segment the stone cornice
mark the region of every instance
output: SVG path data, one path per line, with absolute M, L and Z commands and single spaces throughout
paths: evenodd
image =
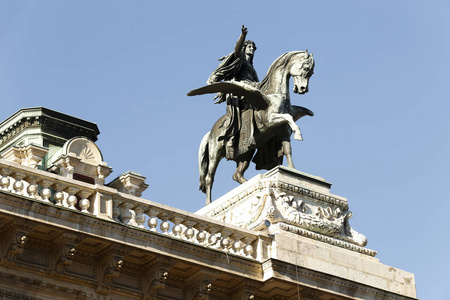
M 66 139 L 76 136 L 85 136 L 94 141 L 98 140 L 96 135 L 100 134 L 99 130 L 96 124 L 42 107 L 21 109 L 6 120 L 0 123 L 0 149 L 3 149 L 8 143 L 25 130 L 29 128 L 40 128 L 41 131 L 52 136 L 55 131 L 57 133 Z
M 304 286 L 314 289 L 318 287 L 314 285 L 317 280 L 324 282 L 324 287 L 337 286 L 340 291 L 335 294 L 347 299 L 351 295 L 355 295 L 348 299 L 367 299 L 369 294 L 375 299 L 406 300 L 416 300 L 416 298 L 400 295 L 366 285 L 358 283 L 324 273 L 297 266 L 272 258 L 264 262 L 263 263 L 263 270 L 271 269 L 275 275 L 274 277 L 281 280 L 294 281 Z
M 376 256 L 377 251 L 366 248 L 361 247 L 351 243 L 344 241 L 331 237 L 294 226 L 280 222 L 281 223 L 277 223 L 280 229 L 301 235 L 302 236 L 310 238 L 336 246 L 364 254 L 371 256 Z

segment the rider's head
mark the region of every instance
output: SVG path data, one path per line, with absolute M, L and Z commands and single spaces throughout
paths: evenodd
M 245 54 L 253 56 L 254 54 L 254 52 L 257 48 L 254 42 L 250 40 L 248 40 L 244 42 L 244 52 Z

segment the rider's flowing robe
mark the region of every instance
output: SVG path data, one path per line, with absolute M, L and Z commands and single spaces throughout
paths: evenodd
M 221 98 L 218 102 L 226 101 L 227 106 L 226 113 L 228 122 L 224 135 L 218 138 L 226 140 L 226 158 L 231 161 L 242 154 L 246 153 L 252 149 L 256 148 L 254 137 L 254 108 L 245 101 L 242 97 L 234 96 L 231 94 L 221 95 Z M 240 57 L 235 57 L 233 52 L 222 58 L 222 62 L 209 78 L 207 82 L 209 84 L 223 80 L 232 81 L 242 81 L 254 86 L 259 86 L 259 81 L 256 72 L 250 62 L 246 61 L 244 52 L 242 51 Z

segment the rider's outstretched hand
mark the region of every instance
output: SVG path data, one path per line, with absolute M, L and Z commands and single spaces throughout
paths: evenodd
M 246 35 L 248 32 L 247 28 L 243 25 L 242 26 L 241 31 L 243 35 Z

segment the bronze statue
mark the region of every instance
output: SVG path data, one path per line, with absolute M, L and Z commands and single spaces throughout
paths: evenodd
M 244 43 L 247 29 L 243 26 L 241 35 L 235 47 L 235 51 L 224 58 L 222 63 L 213 73 L 208 80 L 208 85 L 187 93 L 191 96 L 212 93 L 218 93 L 219 103 L 227 101 L 227 114 L 221 117 L 204 137 L 200 145 L 199 154 L 200 189 L 207 194 L 206 204 L 211 203 L 211 191 L 217 166 L 222 158 L 236 161 L 237 167 L 233 177 L 235 181 L 243 184 L 246 180 L 243 175 L 252 160 L 256 165 L 256 169 L 270 169 L 282 163 L 283 155 L 286 155 L 288 167 L 294 168 L 291 154 L 290 135 L 294 132 L 294 139 L 302 140 L 300 129 L 294 122 L 305 115 L 314 116 L 311 111 L 303 107 L 291 105 L 289 94 L 289 78 L 293 76 L 294 88 L 294 93 L 303 94 L 308 91 L 309 78 L 313 74 L 314 62 L 313 56 L 306 51 L 297 51 L 287 52 L 274 61 L 263 81 L 257 83 L 257 76 L 252 64 L 254 49 L 246 49 L 250 44 L 255 48 L 253 42 Z M 236 54 L 237 48 L 241 51 Z

